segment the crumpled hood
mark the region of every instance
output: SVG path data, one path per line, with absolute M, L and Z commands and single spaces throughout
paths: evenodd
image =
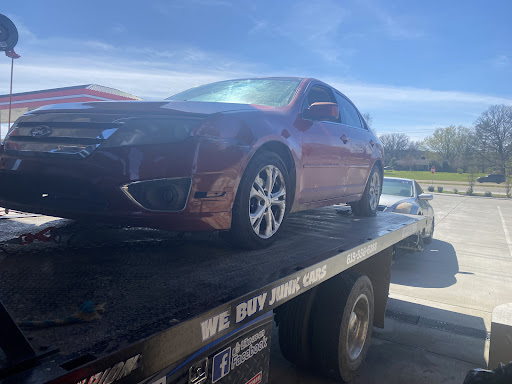
M 134 114 L 141 115 L 146 114 L 157 115 L 161 114 L 166 115 L 181 114 L 206 115 L 224 112 L 243 111 L 247 111 L 263 109 L 274 109 L 270 107 L 257 107 L 246 104 L 211 102 L 176 101 L 99 101 L 97 102 L 69 103 L 49 105 L 30 112 L 29 114 L 40 114 L 60 112 L 71 113 L 97 113 L 120 114 Z

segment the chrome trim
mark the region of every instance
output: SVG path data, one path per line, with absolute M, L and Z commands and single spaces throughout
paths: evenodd
M 125 184 L 120 187 L 120 188 L 126 195 L 131 201 L 143 209 L 150 212 L 180 212 L 184 211 L 188 204 L 189 199 L 192 186 L 192 177 L 176 177 L 174 178 L 163 178 L 143 180 L 136 181 Z M 181 180 L 183 179 L 189 179 L 190 181 L 189 188 L 185 202 L 184 207 L 180 210 L 155 210 L 149 209 L 140 204 L 129 192 L 128 189 L 129 186 L 135 184 L 163 180 Z
M 6 154 L 17 156 L 18 155 L 36 157 L 46 157 L 50 156 L 80 159 L 87 157 L 93 152 L 122 126 L 122 123 L 116 122 L 68 121 L 26 121 L 26 119 L 17 122 L 9 132 L 4 142 Z

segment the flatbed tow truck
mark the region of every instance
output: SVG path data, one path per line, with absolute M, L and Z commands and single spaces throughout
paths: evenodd
M 282 236 L 273 246 L 262 250 L 246 251 L 232 248 L 215 234 L 175 234 L 149 229 L 82 225 L 68 220 L 40 216 L 8 215 L 0 221 L 0 383 L 68 383 L 77 384 L 144 383 L 153 384 L 176 383 L 228 383 L 255 384 L 268 382 L 269 352 L 272 320 L 279 325 L 279 342 L 284 356 L 292 362 L 319 370 L 324 374 L 347 380 L 353 378 L 362 365 L 370 341 L 372 325 L 383 328 L 394 245 L 425 229 L 425 217 L 379 212 L 376 217 L 360 218 L 351 216 L 334 206 L 290 215 Z

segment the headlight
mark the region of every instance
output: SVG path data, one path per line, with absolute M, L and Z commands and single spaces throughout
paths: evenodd
M 202 119 L 194 118 L 132 118 L 130 119 L 117 120 L 116 123 L 125 123 L 118 130 L 101 145 L 101 147 L 108 147 L 127 146 L 151 144 L 170 143 L 182 141 L 189 137 L 192 130 L 199 124 Z
M 393 210 L 393 212 L 397 213 L 410 214 L 412 209 L 413 209 L 413 204 L 406 202 L 405 202 L 398 204 Z

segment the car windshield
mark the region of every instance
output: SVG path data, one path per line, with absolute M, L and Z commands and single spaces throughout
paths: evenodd
M 201 86 L 184 91 L 168 98 L 167 100 L 188 101 L 213 102 L 248 104 L 260 105 L 274 107 L 282 107 L 289 104 L 301 80 L 295 79 L 242 79 L 238 80 L 224 81 Z
M 382 190 L 382 194 L 388 195 L 392 195 L 404 197 L 413 197 L 413 183 L 409 180 L 405 180 L 384 178 L 383 186 Z

